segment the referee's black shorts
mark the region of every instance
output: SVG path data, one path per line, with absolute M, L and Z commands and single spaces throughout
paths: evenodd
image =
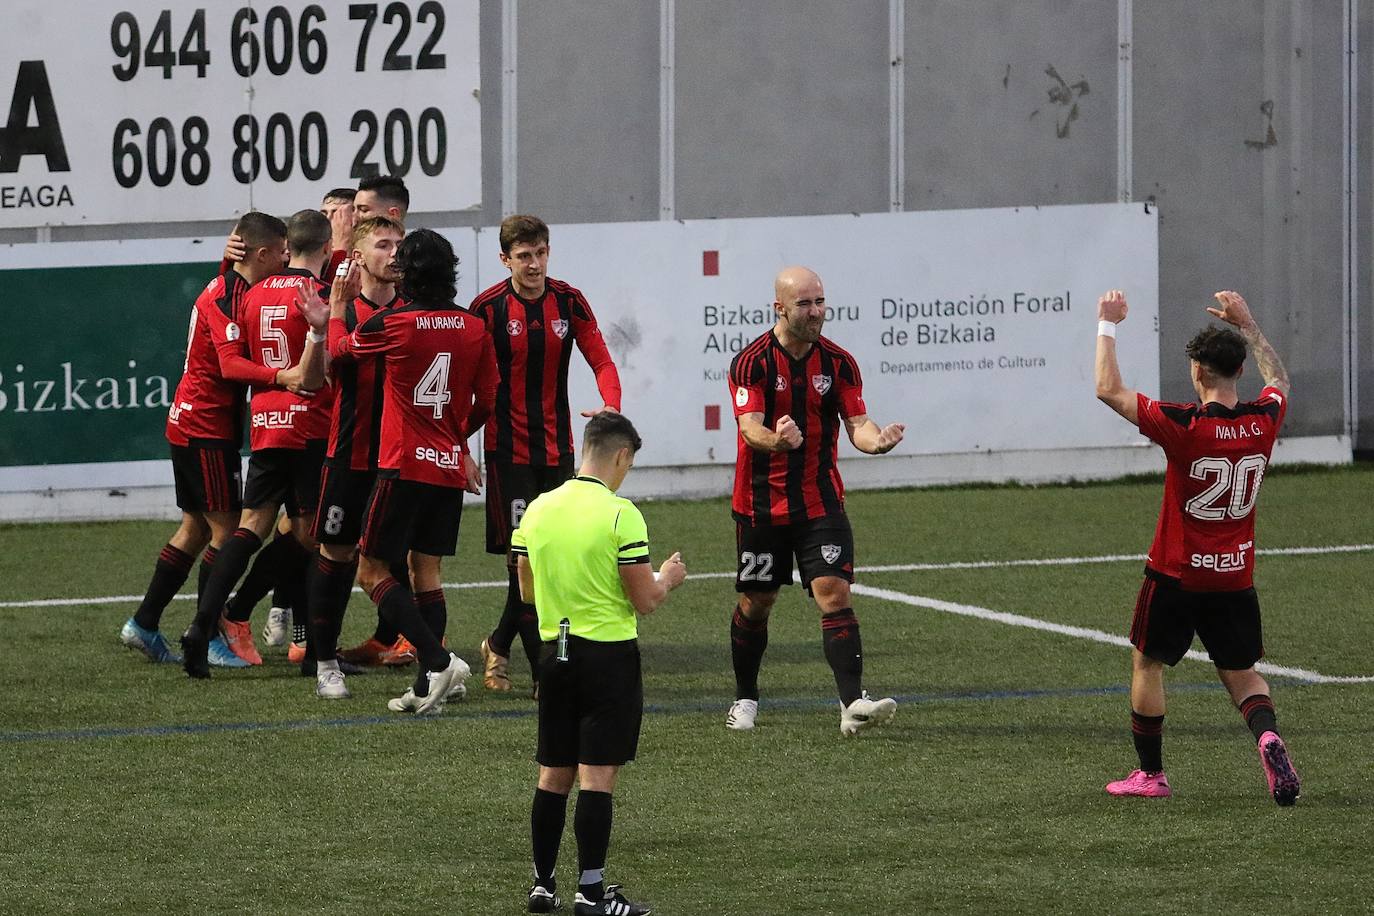
M 556 643 L 544 643 L 539 674 L 538 740 L 537 763 L 549 767 L 570 767 L 578 765 L 621 765 L 635 759 L 643 711 L 643 696 L 640 655 L 637 640 L 598 642 L 570 636 L 567 662 L 557 660 Z

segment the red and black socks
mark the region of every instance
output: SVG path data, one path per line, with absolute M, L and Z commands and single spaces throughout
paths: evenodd
M 822 615 L 821 624 L 825 657 L 832 670 L 842 706 L 847 707 L 861 696 L 863 667 L 862 645 L 858 622 L 851 607 Z
M 1146 716 L 1132 710 L 1131 714 L 1132 734 L 1141 770 L 1154 775 L 1163 771 L 1162 758 L 1162 731 L 1165 716 Z
M 1238 708 L 1257 742 L 1263 734 L 1270 731 L 1278 733 L 1275 708 L 1270 696 L 1262 694 L 1255 694 L 1241 701 Z
M 163 613 L 168 604 L 188 579 L 190 570 L 196 558 L 169 543 L 162 548 L 150 583 L 143 599 L 134 615 L 134 620 L 137 625 L 149 630 L 157 630 Z
M 768 644 L 768 618 L 755 621 L 745 617 L 740 606 L 736 604 L 730 627 L 732 661 L 736 682 L 736 699 L 759 700 L 758 677 L 762 659 Z

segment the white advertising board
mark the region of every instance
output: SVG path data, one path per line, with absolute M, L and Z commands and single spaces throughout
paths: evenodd
M 0 227 L 229 219 L 254 205 L 276 212 L 317 204 L 324 191 L 376 173 L 402 175 L 416 199 L 433 202 L 428 209 L 464 209 L 481 204 L 478 0 L 379 0 L 375 2 L 283 0 L 196 4 L 151 0 L 6 0 L 0 46 L 0 111 L 9 115 L 0 125 Z
M 824 281 L 830 313 L 823 334 L 853 353 L 860 365 L 869 414 L 880 423 L 905 422 L 908 431 L 896 454 L 931 454 L 1124 446 L 1142 442 L 1137 431 L 1095 400 L 1093 382 L 1097 297 L 1108 288 L 1125 289 L 1131 311 L 1117 341 L 1123 377 L 1140 391 L 1159 391 L 1157 214 L 1136 203 L 1053 207 L 733 220 L 554 226 L 549 273 L 583 290 L 592 306 L 621 373 L 625 410 L 646 441 L 638 465 L 667 466 L 731 463 L 735 460 L 736 436 L 727 377 L 731 356 L 774 324 L 772 281 L 778 270 L 792 263 L 812 267 Z M 486 286 L 504 276 L 494 229 L 479 231 L 479 281 Z M 574 411 L 601 404 L 586 361 L 574 359 L 570 390 Z

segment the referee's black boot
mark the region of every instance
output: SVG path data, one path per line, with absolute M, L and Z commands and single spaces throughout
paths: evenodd
M 193 625 L 185 631 L 180 640 L 183 657 L 183 669 L 191 678 L 200 679 L 210 679 L 210 673 L 208 659 L 208 648 L 209 640 Z
M 648 906 L 628 901 L 620 892 L 620 885 L 608 885 L 601 900 L 593 902 L 589 900 L 579 891 L 576 896 L 574 906 L 575 916 L 647 916 L 652 912 Z

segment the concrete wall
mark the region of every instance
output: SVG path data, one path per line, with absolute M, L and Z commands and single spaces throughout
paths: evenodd
M 892 6 L 887 0 L 483 0 L 481 22 L 484 171 L 483 212 L 443 213 L 442 202 L 418 202 L 416 221 L 450 225 L 486 224 L 515 209 L 537 212 L 553 223 L 653 219 L 663 213 L 689 218 L 882 211 L 897 197 L 906 210 L 1153 199 L 1161 211 L 1161 363 L 1164 397 L 1191 398 L 1182 344 L 1205 320 L 1202 310 L 1215 288 L 1244 292 L 1293 375 L 1295 398 L 1287 430 L 1290 435 L 1344 435 L 1352 429 L 1345 412 L 1348 388 L 1357 394 L 1360 447 L 1374 448 L 1374 302 L 1368 256 L 1374 245 L 1374 122 L 1368 60 L 1374 57 L 1374 4 L 1353 4 L 1365 53 L 1359 66 L 1355 296 L 1360 306 L 1355 348 L 1360 370 L 1353 385 L 1346 376 L 1343 163 L 1346 0 L 988 0 L 908 0 L 900 5 L 900 61 L 893 61 Z M 516 23 L 515 198 L 503 200 L 508 165 L 502 149 L 502 31 L 512 8 Z M 660 8 L 672 10 L 672 182 L 660 194 Z M 53 240 L 221 232 L 217 224 L 54 228 Z M 900 76 L 901 181 L 893 186 L 892 74 Z M 1118 58 L 1129 55 L 1130 122 L 1122 124 Z M 0 241 L 31 241 L 32 231 L 6 230 Z M 1123 10 L 1132 24 L 1124 47 L 1117 38 Z

